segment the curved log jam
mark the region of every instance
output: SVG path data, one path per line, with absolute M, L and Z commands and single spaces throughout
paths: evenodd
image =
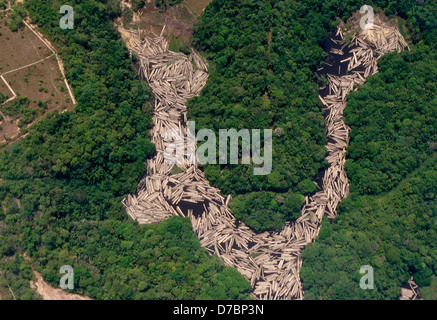
M 320 88 L 320 99 L 326 109 L 326 133 L 328 138 L 327 155 L 328 166 L 324 173 L 320 190 L 306 200 L 301 216 L 295 222 L 287 222 L 282 230 L 257 234 L 233 216 L 228 208 L 229 196 L 225 199 L 216 188 L 212 187 L 196 164 L 190 164 L 192 159 L 181 158 L 178 165 L 182 173 L 172 174 L 174 166 L 164 161 L 164 151 L 169 142 L 165 142 L 165 133 L 171 129 L 181 130 L 186 140 L 194 137 L 187 130 L 186 100 L 200 93 L 208 78 L 207 62 L 195 50 L 188 56 L 168 50 L 168 42 L 161 36 L 154 38 L 145 37 L 142 41 L 136 32 L 120 28 L 120 32 L 128 45 L 130 51 L 138 56 L 141 64 L 140 73 L 148 82 L 156 98 L 153 117 L 152 142 L 156 145 L 157 155 L 147 163 L 147 174 L 139 183 L 137 193 L 122 200 L 129 216 L 140 223 L 156 223 L 173 216 L 189 217 L 201 243 L 210 253 L 219 255 L 226 264 L 234 267 L 248 278 L 253 288 L 252 296 L 257 299 L 303 299 L 304 295 L 299 276 L 302 260 L 298 257 L 304 247 L 315 240 L 319 233 L 322 219 L 325 214 L 330 218 L 335 218 L 337 205 L 349 192 L 349 185 L 345 169 L 345 154 L 349 141 L 349 128 L 342 119 L 346 103 L 346 97 L 349 92 L 357 89 L 355 85 L 364 85 L 366 77 L 377 72 L 377 61 L 383 54 L 409 47 L 395 26 L 380 23 L 375 18 L 374 29 L 353 36 L 347 48 L 351 54 L 340 62 L 348 65 L 345 73 L 339 68 L 337 74 L 326 74 L 329 81 L 328 88 Z M 334 43 L 345 45 L 342 29 L 338 29 Z M 342 49 L 335 49 L 330 53 L 344 57 Z

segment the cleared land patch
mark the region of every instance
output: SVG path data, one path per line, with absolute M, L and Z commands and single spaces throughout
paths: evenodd
M 57 65 L 56 58 L 53 56 L 42 62 L 25 69 L 6 75 L 5 79 L 10 81 L 12 86 L 18 95 L 29 97 L 36 104 L 39 100 L 47 103 L 47 111 L 52 111 L 60 108 L 61 110 L 73 108 L 73 104 L 69 96 L 63 80 L 62 75 Z
M 15 141 L 24 132 L 19 129 L 26 129 L 35 121 L 42 117 L 48 112 L 73 109 L 74 105 L 58 63 L 55 51 L 51 48 L 27 25 L 14 32 L 8 27 L 9 21 L 7 16 L 0 24 L 0 145 Z
M 42 41 L 30 30 L 27 27 L 20 29 L 16 32 L 10 31 L 9 27 L 1 23 L 0 26 L 0 73 L 2 74 L 8 71 L 27 65 L 51 55 L 52 53 Z
M 124 17 L 118 21 L 123 22 L 124 27 L 142 31 L 142 35 L 153 37 L 159 35 L 164 25 L 165 25 L 163 36 L 169 41 L 171 51 L 178 51 L 190 47 L 193 35 L 193 25 L 197 22 L 198 18 L 205 8 L 212 0 L 186 0 L 178 4 L 168 7 L 166 11 L 161 12 L 160 8 L 156 7 L 154 1 L 147 2 L 144 7 L 136 12 L 131 12 L 132 18 L 130 22 L 127 22 L 128 11 L 124 12 Z
M 185 3 L 191 10 L 194 13 L 198 16 L 202 13 L 205 8 L 211 1 L 212 0 L 186 0 L 182 2 Z
M 26 110 L 11 110 L 11 106 L 17 105 L 19 100 L 10 102 L 2 108 L 3 113 L 7 114 L 12 117 L 20 120 L 23 127 L 35 120 L 47 112 L 58 110 L 72 109 L 73 105 L 67 91 L 57 64 L 55 56 L 53 56 L 46 60 L 34 65 L 6 75 L 4 76 L 5 80 L 9 83 L 19 97 L 26 97 L 29 99 Z M 27 111 L 35 109 L 34 117 L 30 118 Z

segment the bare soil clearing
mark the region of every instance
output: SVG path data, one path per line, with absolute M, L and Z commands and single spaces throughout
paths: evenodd
M 32 107 L 38 108 L 37 101 L 39 100 L 47 103 L 48 108 L 47 108 L 46 112 L 57 110 L 71 109 L 73 108 L 73 104 L 69 96 L 62 79 L 62 75 L 57 64 L 56 59 L 53 55 L 52 57 L 38 64 L 32 66 L 4 76 L 5 80 L 10 81 L 12 87 L 19 96 L 25 96 L 30 98 Z
M 149 2 L 141 9 L 134 13 L 131 25 L 133 24 L 137 26 L 139 30 L 144 30 L 146 36 L 151 36 L 151 37 L 159 35 L 164 25 L 166 26 L 163 36 L 170 42 L 170 47 L 172 41 L 176 41 L 186 45 L 190 45 L 193 35 L 193 26 L 196 21 L 205 8 L 212 0 L 186 0 L 178 4 L 170 7 L 164 12 L 160 12 L 158 8 L 155 6 L 154 1 Z
M 30 287 L 37 290 L 35 291 L 45 300 L 92 300 L 91 298 L 74 294 L 69 293 L 59 288 L 54 288 L 45 282 L 41 274 L 32 267 L 32 271 L 36 278 L 36 282 L 31 280 L 30 283 Z M 30 258 L 24 252 L 23 257 L 30 262 Z
M 186 0 L 182 2 L 185 3 L 191 10 L 194 13 L 199 17 L 207 5 L 212 1 L 210 0 Z
M 30 284 L 31 288 L 35 288 L 37 293 L 42 296 L 43 300 L 92 300 L 91 298 L 69 293 L 59 288 L 54 288 L 47 284 L 43 279 L 40 273 L 34 270 L 32 271 L 37 279 L 36 283 L 32 281 Z
M 20 121 L 25 115 L 15 106 L 17 97 L 26 97 L 30 100 L 25 112 L 35 114 L 26 120 L 22 128 L 27 128 L 35 121 L 43 117 L 48 112 L 70 110 L 74 108 L 75 100 L 68 83 L 65 79 L 62 63 L 57 55 L 56 49 L 37 31 L 36 27 L 24 22 L 25 26 L 21 28 L 16 32 L 12 32 L 6 24 L 0 25 L 0 93 L 7 97 L 7 101 L 1 101 L 0 108 L 0 143 L 11 143 L 22 137 L 19 125 Z
M 10 31 L 9 27 L 2 24 L 0 24 L 0 44 L 1 42 L 0 51 L 0 73 L 4 73 L 26 65 L 51 55 L 51 51 L 47 48 L 43 42 L 39 40 L 37 36 L 32 31 L 27 28 L 20 29 L 16 32 Z

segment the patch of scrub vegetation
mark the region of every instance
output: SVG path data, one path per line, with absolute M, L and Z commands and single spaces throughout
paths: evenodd
M 175 165 L 172 170 L 171 173 L 173 175 L 174 175 L 184 172 L 182 169 Z
M 422 288 L 419 289 L 420 293 L 422 298 L 426 300 L 437 300 L 437 276 L 434 276 L 433 274 L 430 286 Z
M 8 98 L 8 96 L 0 92 L 0 104 L 1 104 L 7 100 Z
M 21 128 L 30 123 L 36 118 L 38 114 L 38 110 L 35 108 L 30 106 L 30 100 L 26 97 L 20 97 L 20 96 L 8 103 L 2 106 L 0 109 L 5 115 L 9 115 L 13 119 L 20 119 L 18 126 Z
M 23 4 L 19 3 L 15 5 L 14 5 L 9 17 L 10 19 L 9 23 L 9 27 L 12 32 L 17 32 L 20 28 L 24 27 L 23 19 L 24 19 L 26 15 L 26 11 Z
M 170 36 L 169 46 L 169 50 L 176 52 L 182 52 L 186 54 L 190 54 L 191 52 L 189 48 L 189 44 L 183 39 L 179 37 L 175 36 L 171 35 L 173 36 Z
M 161 12 L 167 10 L 168 7 L 178 4 L 182 2 L 182 0 L 155 0 L 155 5 L 159 8 Z

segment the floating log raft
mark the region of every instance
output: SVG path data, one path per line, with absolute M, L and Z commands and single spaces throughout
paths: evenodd
M 418 286 L 413 279 L 413 277 L 411 276 L 407 283 L 407 287 L 406 288 L 402 287 L 401 290 L 401 295 L 399 298 L 399 300 L 424 300 L 420 298 L 419 297 L 418 290 Z
M 212 187 L 194 162 L 185 155 L 179 155 L 177 163 L 170 163 L 165 151 L 169 143 L 188 145 L 187 115 L 186 100 L 201 93 L 208 77 L 208 64 L 194 49 L 189 56 L 169 51 L 167 42 L 163 36 L 153 38 L 145 37 L 140 40 L 138 33 L 120 28 L 131 52 L 139 57 L 141 67 L 139 73 L 149 84 L 156 97 L 151 138 L 156 147 L 156 156 L 147 162 L 147 175 L 139 182 L 136 194 L 127 196 L 122 202 L 129 216 L 140 223 L 156 223 L 173 216 L 189 217 L 201 244 L 209 253 L 219 255 L 227 265 L 234 267 L 249 280 L 253 289 L 252 296 L 257 299 L 303 299 L 304 294 L 299 276 L 303 261 L 298 257 L 304 247 L 315 240 L 319 234 L 322 219 L 325 214 L 331 219 L 336 217 L 338 203 L 349 194 L 349 185 L 345 169 L 345 154 L 349 141 L 349 128 L 343 120 L 347 94 L 365 82 L 366 77 L 377 72 L 377 59 L 372 52 L 383 54 L 395 48 L 406 48 L 404 42 L 396 32 L 389 33 L 388 39 L 373 35 L 376 40 L 370 44 L 364 40 L 365 35 L 358 34 L 351 39 L 352 55 L 343 61 L 349 61 L 348 74 L 343 76 L 328 74 L 329 93 L 319 99 L 328 111 L 326 116 L 327 154 L 328 167 L 325 171 L 319 191 L 306 199 L 299 218 L 292 223 L 287 222 L 282 230 L 257 234 L 232 215 L 228 207 L 230 196 L 225 199 L 217 188 Z M 180 140 L 167 141 L 166 133 L 172 130 L 182 134 Z M 176 165 L 182 173 L 171 174 Z M 339 27 L 337 33 L 343 40 L 343 32 Z M 342 55 L 344 51 L 338 50 L 332 53 Z
M 385 54 L 390 53 L 396 51 L 399 53 L 406 49 L 411 50 L 399 30 L 392 21 L 384 22 L 380 19 L 378 15 L 374 15 L 373 23 L 368 29 L 360 30 L 360 39 L 369 43 L 375 48 L 375 52 L 381 56 Z

